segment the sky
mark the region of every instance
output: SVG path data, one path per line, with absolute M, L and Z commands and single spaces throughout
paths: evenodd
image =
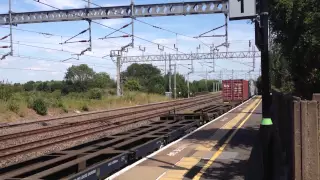
M 62 62 L 61 61 L 71 58 L 76 58 L 73 54 L 77 54 L 89 47 L 87 43 L 74 43 L 61 45 L 60 43 L 88 28 L 88 23 L 84 21 L 74 21 L 70 22 L 61 22 L 30 24 L 19 25 L 15 28 L 53 34 L 47 35 L 13 29 L 13 39 L 14 57 L 9 56 L 0 62 L 0 80 L 8 81 L 14 83 L 18 82 L 23 83 L 31 80 L 35 81 L 54 80 L 62 80 L 67 69 L 72 65 L 87 64 L 97 72 L 107 72 L 114 80 L 116 77 L 116 66 L 113 60 L 109 56 L 111 50 L 117 50 L 131 42 L 131 38 L 117 38 L 102 40 L 98 39 L 104 37 L 115 30 L 96 24 L 92 23 L 92 51 L 86 53 L 78 59 L 72 59 Z M 178 53 L 173 50 L 175 44 L 178 49 L 179 53 L 195 53 L 200 44 L 199 53 L 206 53 L 210 52 L 210 45 L 219 45 L 225 41 L 224 37 L 216 38 L 218 37 L 201 38 L 201 41 L 192 37 L 197 36 L 216 27 L 223 25 L 225 22 L 224 14 L 208 14 L 206 15 L 199 15 L 156 17 L 138 18 L 138 20 L 187 36 L 177 35 L 173 33 L 161 30 L 137 21 L 134 22 L 134 35 L 152 42 L 151 43 L 135 37 L 135 48 L 129 48 L 125 56 L 152 55 L 159 55 L 162 53 L 173 54 Z M 212 60 L 198 60 L 194 61 L 194 72 L 190 76 L 190 80 L 197 80 L 205 78 L 207 73 L 207 79 L 223 77 L 225 79 L 231 78 L 233 73 L 233 78 L 249 78 L 247 72 L 253 69 L 253 59 L 216 59 L 213 73 L 212 63 L 208 64 L 203 63 L 203 61 L 212 62 Z M 246 20 L 238 20 L 236 21 L 229 21 L 228 33 L 228 37 L 230 45 L 228 49 L 224 47 L 219 48 L 219 52 L 232 51 L 244 51 L 253 50 L 249 46 L 249 39 L 254 46 L 254 26 Z M 32 0 L 12 0 L 12 12 L 22 12 L 52 10 L 52 8 L 38 3 Z M 82 0 L 41 0 L 44 2 L 60 9 L 83 8 L 88 4 Z M 131 22 L 131 19 L 111 19 L 107 20 L 94 20 L 110 27 L 117 29 Z M 129 5 L 131 0 L 92 0 L 92 2 L 101 6 L 110 6 Z M 191 62 L 183 61 L 177 61 L 177 71 L 185 76 L 189 71 Z M 177 2 L 182 0 L 171 1 L 167 0 L 135 0 L 134 4 L 147 4 Z M 8 0 L 2 0 L 0 3 L 0 14 L 4 14 L 8 13 Z M 256 77 L 259 73 L 260 69 L 260 58 L 256 58 L 254 72 L 250 73 L 252 77 Z M 10 33 L 8 26 L 0 26 L 0 38 L 5 36 Z M 164 73 L 167 69 L 164 62 L 153 62 L 154 65 L 161 69 Z M 221 35 L 225 33 L 225 29 L 221 28 L 207 35 Z M 87 40 L 89 36 L 87 32 L 72 40 Z M 9 38 L 0 41 L 0 46 L 4 46 L 9 45 Z M 157 44 L 165 46 L 170 48 L 165 48 L 163 52 L 159 51 Z M 9 52 L 9 48 L 8 49 L 0 49 L 0 56 Z M 131 25 L 122 30 L 131 34 Z M 121 70 L 124 71 L 129 64 L 122 64 Z M 111 36 L 120 36 L 124 33 L 117 32 Z M 145 52 L 140 51 L 138 47 L 145 48 Z

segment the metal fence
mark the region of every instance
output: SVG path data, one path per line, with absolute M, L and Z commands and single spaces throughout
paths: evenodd
M 312 101 L 301 100 L 300 98 L 284 94 L 274 91 L 272 94 L 273 108 L 272 106 L 273 121 L 278 130 L 281 141 L 284 162 L 288 168 L 288 179 L 301 180 L 320 180 L 319 148 L 320 132 L 320 109 L 319 105 L 320 99 L 320 94 L 314 94 Z

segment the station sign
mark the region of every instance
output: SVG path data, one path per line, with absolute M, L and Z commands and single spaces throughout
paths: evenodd
M 250 19 L 256 17 L 256 0 L 229 0 L 229 19 L 232 20 Z

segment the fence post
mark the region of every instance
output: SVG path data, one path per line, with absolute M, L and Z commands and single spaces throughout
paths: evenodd
M 294 101 L 293 104 L 293 137 L 292 135 L 293 141 L 293 149 L 292 160 L 293 164 L 289 166 L 292 166 L 293 171 L 289 178 L 291 179 L 298 180 L 302 180 L 302 159 L 301 161 L 302 156 L 301 151 L 302 151 L 301 142 L 301 119 L 300 102 L 296 101 Z
M 320 180 L 318 179 L 319 173 L 319 161 L 318 156 L 319 158 L 318 145 L 318 117 L 317 102 L 315 101 L 301 101 L 301 112 L 302 128 L 301 126 L 302 134 L 302 176 L 303 180 Z

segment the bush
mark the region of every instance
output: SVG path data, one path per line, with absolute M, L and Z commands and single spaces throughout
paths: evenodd
M 83 110 L 81 111 L 89 111 L 89 108 L 87 104 L 84 104 L 81 109 Z
M 103 93 L 103 91 L 101 89 L 97 88 L 92 88 L 94 89 L 90 89 L 88 93 L 89 100 L 90 99 L 102 99 Z
M 125 84 L 125 88 L 129 90 L 130 91 L 139 91 L 141 88 L 139 82 L 137 80 L 131 79 L 132 80 L 128 80 Z
M 12 96 L 13 95 L 13 91 L 12 88 L 7 85 L 0 85 L 0 99 L 5 100 L 3 101 L 8 101 Z
M 13 112 L 17 114 L 19 113 L 20 107 L 17 101 L 10 101 L 7 106 L 8 106 L 8 109 Z
M 38 113 L 36 114 L 42 115 L 46 115 L 47 113 L 47 106 L 44 100 L 40 98 L 36 99 L 33 103 L 33 109 Z
M 64 102 L 59 101 L 58 106 L 60 108 L 66 113 L 68 113 L 68 109 L 67 108 L 63 103 Z

